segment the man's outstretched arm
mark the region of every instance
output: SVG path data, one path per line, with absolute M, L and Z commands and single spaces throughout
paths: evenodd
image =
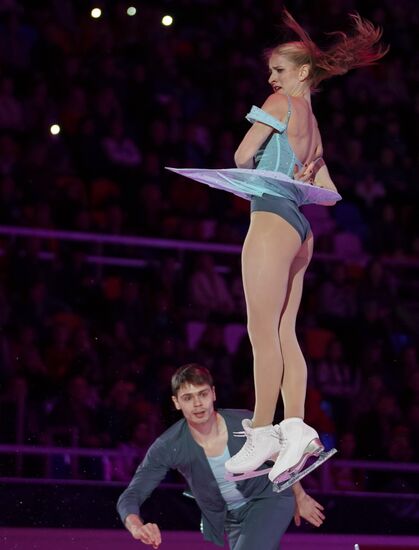
M 153 523 L 144 523 L 140 517 L 140 508 L 143 503 L 160 483 L 165 477 L 171 466 L 168 461 L 168 453 L 161 441 L 157 440 L 150 448 L 141 464 L 138 467 L 133 477 L 128 486 L 118 499 L 117 509 L 123 523 L 134 538 L 143 542 L 157 548 L 161 542 L 161 534 L 157 525 Z

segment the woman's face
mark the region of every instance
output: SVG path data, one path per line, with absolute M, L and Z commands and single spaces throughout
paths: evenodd
M 269 75 L 268 83 L 272 86 L 274 93 L 281 93 L 287 95 L 300 95 L 303 83 L 301 79 L 300 70 L 294 63 L 287 59 L 284 55 L 273 53 L 269 60 Z

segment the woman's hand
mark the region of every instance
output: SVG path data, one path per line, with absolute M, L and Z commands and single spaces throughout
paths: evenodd
M 297 527 L 301 525 L 301 517 L 316 527 L 320 527 L 325 519 L 325 515 L 323 513 L 324 507 L 302 490 L 296 494 L 296 508 L 294 516 L 294 521 Z
M 322 157 L 318 157 L 309 163 L 304 164 L 302 168 L 299 171 L 297 165 L 295 165 L 294 174 L 294 179 L 301 181 L 306 183 L 315 184 L 315 180 L 317 172 L 325 165 L 324 159 Z
M 322 188 L 337 192 L 337 189 L 330 177 L 327 167 L 322 157 L 318 157 L 308 164 L 303 166 L 299 171 L 295 167 L 294 179 L 300 181 Z M 318 203 L 326 206 L 333 206 L 337 201 L 329 201 L 331 202 Z

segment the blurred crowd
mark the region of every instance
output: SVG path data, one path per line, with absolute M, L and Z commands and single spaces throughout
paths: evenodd
M 240 244 L 247 230 L 249 204 L 241 199 L 173 175 L 164 166 L 232 167 L 234 150 L 249 125 L 244 118 L 252 104 L 260 105 L 269 93 L 263 49 L 285 37 L 278 25 L 282 3 L 243 0 L 239 7 L 226 0 L 194 0 L 138 2 L 136 16 L 128 17 L 124 1 L 101 2 L 103 17 L 93 20 L 84 0 L 46 0 L 35 2 L 0 0 L 0 225 Z M 342 457 L 406 462 L 419 461 L 419 363 L 415 273 L 402 266 L 419 260 L 417 202 L 419 86 L 418 13 L 412 0 L 372 2 L 323 0 L 313 3 L 289 0 L 287 8 L 325 48 L 331 31 L 348 27 L 347 13 L 357 10 L 384 28 L 384 41 L 392 46 L 389 55 L 377 65 L 325 83 L 312 100 L 324 140 L 324 155 L 343 200 L 334 207 L 304 207 L 314 230 L 317 252 L 334 255 L 334 262 L 314 261 L 309 272 L 297 329 L 310 367 L 306 420 L 317 428 L 326 441 L 339 447 Z M 143 268 L 99 267 L 85 261 L 94 248 L 52 239 L 2 237 L 0 243 L 0 441 L 16 441 L 13 402 L 24 395 L 25 411 L 21 443 L 110 447 L 144 451 L 156 435 L 176 417 L 170 405 L 170 376 L 180 364 L 197 360 L 215 373 L 219 407 L 252 407 L 251 351 L 245 332 L 245 309 L 238 256 L 200 253 L 145 253 Z M 366 482 L 355 472 L 338 473 L 334 482 L 337 488 L 363 488 Z M 127 479 L 134 464 L 122 459 L 111 465 L 114 479 Z M 175 18 L 172 27 L 161 26 L 161 17 L 168 12 Z M 115 245 L 110 255 L 123 257 L 123 250 Z M 50 132 L 52 124 L 61 126 L 58 135 Z

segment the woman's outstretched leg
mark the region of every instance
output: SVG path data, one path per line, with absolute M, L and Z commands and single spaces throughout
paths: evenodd
M 253 427 L 265 426 L 272 423 L 280 390 L 283 373 L 283 361 L 278 331 L 279 323 L 287 293 L 290 268 L 301 245 L 301 240 L 296 230 L 282 218 L 275 214 L 267 212 L 254 212 L 252 216 L 248 233 L 244 243 L 242 255 L 242 275 L 247 308 L 248 330 L 253 352 L 254 364 L 255 401 Z
M 312 257 L 313 249 L 313 236 L 311 233 L 302 245 L 291 266 L 286 298 L 280 320 L 279 329 L 279 336 L 284 366 L 284 370 L 281 389 L 284 406 L 284 418 L 295 417 L 304 418 L 304 408 L 306 392 L 307 372 L 307 365 L 296 336 L 296 321 L 302 296 L 304 276 Z
M 284 364 L 284 370 L 282 384 L 282 394 L 284 405 L 284 419 L 280 424 L 281 449 L 274 466 L 269 475 L 272 482 L 289 478 L 288 470 L 298 471 L 302 469 L 307 458 L 311 455 L 316 455 L 324 449 L 316 431 L 310 426 L 304 423 L 304 407 L 306 391 L 307 371 L 306 363 L 296 336 L 295 325 L 302 294 L 304 274 L 311 260 L 313 248 L 313 238 L 311 233 L 301 247 L 291 266 L 287 294 L 280 320 L 279 333 L 281 348 Z
M 278 215 L 267 212 L 256 212 L 252 214 L 248 233 L 244 243 L 242 257 L 242 272 L 248 319 L 248 330 L 253 352 L 254 363 L 255 405 L 253 421 L 243 420 L 243 428 L 248 440 L 238 453 L 226 462 L 225 467 L 231 473 L 236 474 L 255 470 L 268 459 L 275 459 L 280 449 L 280 445 L 277 428 L 273 427 L 272 423 L 280 390 L 283 373 L 283 362 L 279 336 L 279 323 L 287 293 L 290 267 L 301 246 L 301 241 L 298 232 Z

